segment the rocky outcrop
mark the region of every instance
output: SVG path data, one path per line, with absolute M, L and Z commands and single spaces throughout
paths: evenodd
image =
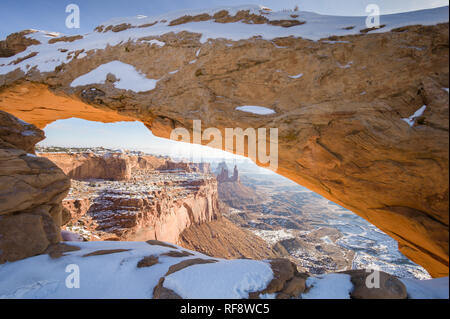
M 230 182 L 239 182 L 239 174 L 237 166 L 235 165 L 232 176 L 229 176 L 228 168 L 226 164 L 223 162 L 221 163 L 220 163 L 216 171 L 217 173 L 217 179 L 219 183 Z
M 118 180 L 128 180 L 131 176 L 131 166 L 128 157 L 121 154 L 113 154 L 109 153 L 102 156 L 90 153 L 73 154 L 55 153 L 42 153 L 38 155 L 47 158 L 53 162 L 64 171 L 65 174 L 72 179 L 80 180 L 95 179 Z
M 132 175 L 132 170 L 180 170 L 186 172 L 197 172 L 206 174 L 210 173 L 210 168 L 208 163 L 201 163 L 175 162 L 165 158 L 147 155 L 136 155 L 121 153 L 108 152 L 104 154 L 96 154 L 91 152 L 83 153 L 50 153 L 42 152 L 38 156 L 48 158 L 64 171 L 64 173 L 72 179 L 79 180 L 99 179 L 120 181 L 130 179 Z
M 0 41 L 0 57 L 10 57 L 15 55 L 26 50 L 28 46 L 33 45 L 40 44 L 40 42 L 36 40 L 25 37 L 27 35 L 36 32 L 31 30 L 26 30 L 11 34 L 4 40 Z
M 448 275 L 448 245 L 448 93 L 443 89 L 449 87 L 448 58 L 448 23 L 425 26 L 406 24 L 434 23 L 418 19 L 416 15 L 404 18 L 401 23 L 391 23 L 396 16 L 380 17 L 388 20 L 380 30 L 366 30 L 364 26 L 332 24 L 333 29 L 324 35 L 320 26 L 312 29 L 310 23 L 320 23 L 322 16 L 314 20 L 289 18 L 304 23 L 294 26 L 281 22 L 276 26 L 267 24 L 280 19 L 271 13 L 257 11 L 242 15 L 242 20 L 254 21 L 254 14 L 265 17 L 261 33 L 269 27 L 283 30 L 278 38 L 267 35 L 228 40 L 226 35 L 214 36 L 206 29 L 195 29 L 198 23 L 233 23 L 237 13 L 224 14 L 231 22 L 214 20 L 214 12 L 199 18 L 196 14 L 178 21 L 176 16 L 167 21 L 140 20 L 139 25 L 126 22 L 116 24 L 107 32 L 101 28 L 95 32 L 96 39 L 109 38 L 112 31 L 116 37 L 126 37 L 125 42 L 117 42 L 93 48 L 88 34 L 73 42 L 58 42 L 48 45 L 49 50 L 15 64 L 16 58 L 25 58 L 34 52 L 33 44 L 17 57 L 3 58 L 0 63 L 0 108 L 41 127 L 54 120 L 69 117 L 80 110 L 78 117 L 94 120 L 108 121 L 99 111 L 115 120 L 120 117 L 137 119 L 146 124 L 156 136 L 169 137 L 173 127 L 193 128 L 192 120 L 199 119 L 204 127 L 216 127 L 224 134 L 226 127 L 276 127 L 279 135 L 279 159 L 277 172 L 343 206 L 363 217 L 397 240 L 401 251 L 435 276 Z M 118 60 L 131 65 L 151 79 L 159 79 L 155 89 L 142 92 L 120 89 L 114 80 L 72 87 L 73 81 L 105 63 Z M 239 105 L 259 105 L 273 109 L 275 113 L 263 116 L 235 110 Z M 437 22 L 448 22 L 448 8 L 431 10 L 422 16 Z M 60 64 L 37 65 L 35 61 L 49 52 Z M 426 109 L 421 116 L 404 122 L 424 105 Z M 166 28 L 168 33 L 152 33 L 152 26 Z M 202 32 L 211 39 L 203 39 Z M 222 24 L 220 30 L 229 30 Z M 44 101 L 35 97 L 46 96 Z
M 106 190 L 94 201 L 88 213 L 95 225 L 95 229 L 116 236 L 119 240 L 128 241 L 139 241 L 155 239 L 177 244 L 181 233 L 186 229 L 193 225 L 210 222 L 220 216 L 217 195 L 217 187 L 214 180 L 200 180 L 196 181 L 186 181 L 172 185 L 163 192 L 159 190 L 148 192 L 148 196 L 139 196 L 123 190 Z M 178 192 L 180 188 L 187 188 L 191 191 L 181 198 L 173 198 L 174 193 Z
M 210 164 L 208 163 L 198 163 L 180 162 L 176 162 L 169 160 L 167 160 L 163 165 L 158 168 L 160 170 L 179 170 L 187 172 L 196 172 L 206 174 L 211 174 Z
M 353 270 L 342 272 L 351 276 L 351 280 L 354 287 L 351 293 L 351 297 L 355 299 L 407 299 L 407 290 L 404 284 L 396 277 L 381 271 L 376 272 L 374 277 L 374 270 L 368 270 L 362 269 L 360 270 Z
M 87 197 L 83 198 L 65 198 L 63 201 L 63 208 L 64 206 L 63 212 L 69 216 L 65 218 L 64 217 L 62 225 L 64 226 L 70 222 L 77 221 L 82 217 L 86 215 L 92 204 L 90 198 Z
M 221 214 L 217 190 L 217 182 L 213 175 L 204 172 L 209 172 L 209 165 L 198 163 L 174 163 L 166 159 L 145 155 L 137 155 L 121 154 L 120 158 L 129 171 L 127 178 L 119 174 L 113 180 L 97 179 L 93 180 L 93 175 L 99 172 L 109 172 L 108 178 L 116 171 L 115 161 L 105 161 L 102 155 L 90 153 L 88 157 L 83 154 L 41 153 L 41 155 L 52 159 L 57 158 L 56 163 L 71 174 L 67 168 L 79 167 L 78 158 L 83 165 L 85 159 L 97 159 L 97 163 L 101 163 L 100 168 L 92 170 L 85 170 L 83 174 L 78 174 L 77 178 L 89 180 L 73 180 L 69 196 L 63 200 L 64 212 L 68 211 L 69 219 L 64 223 L 66 231 L 75 231 L 86 240 L 111 240 L 134 241 L 154 239 L 163 240 L 174 243 L 178 243 L 180 234 L 191 226 L 210 222 L 218 218 Z M 113 158 L 108 152 L 108 159 Z
M 34 153 L 34 145 L 44 138 L 44 133 L 33 125 L 24 122 L 7 113 L 0 111 L 0 263 L 17 260 L 42 253 L 47 249 L 49 245 L 57 243 L 61 238 L 59 228 L 62 221 L 62 200 L 66 195 L 70 186 L 70 181 L 58 167 L 47 159 L 38 157 Z
M 239 174 L 237 166 L 235 166 L 233 171 L 233 175 L 230 176 L 229 173 L 228 168 L 225 163 L 221 163 L 216 170 L 218 185 L 219 199 L 231 207 L 240 209 L 244 208 L 248 205 L 253 205 L 257 203 L 261 200 L 260 196 L 251 188 L 241 183 L 239 179 Z

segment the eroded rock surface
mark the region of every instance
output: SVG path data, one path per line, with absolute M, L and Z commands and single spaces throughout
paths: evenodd
M 357 299 L 407 299 L 407 291 L 405 285 L 396 277 L 381 271 L 375 273 L 376 277 L 374 275 L 374 271 L 361 269 L 362 270 L 353 270 L 342 272 L 351 276 L 351 280 L 354 287 L 351 293 L 352 298 Z
M 221 216 L 221 210 L 219 206 L 216 178 L 210 172 L 209 164 L 200 163 L 174 162 L 167 159 L 148 155 L 134 155 L 130 153 L 98 153 L 99 149 L 84 153 L 39 153 L 39 156 L 50 159 L 56 163 L 61 169 L 74 178 L 69 194 L 63 201 L 64 211 L 64 230 L 75 232 L 86 240 L 111 240 L 134 241 L 155 239 L 178 243 L 182 232 L 191 226 L 212 222 Z
M 57 166 L 47 159 L 38 157 L 34 153 L 34 144 L 44 138 L 44 133 L 33 125 L 25 123 L 5 112 L 0 111 L 0 263 L 17 260 L 42 253 L 52 244 L 58 243 L 61 238 L 60 232 L 62 205 L 62 200 L 69 191 L 70 181 L 66 176 Z
M 388 24 L 380 30 L 349 29 L 342 25 L 338 35 L 317 41 L 294 36 L 281 37 L 268 40 L 256 37 L 234 41 L 220 38 L 203 41 L 201 33 L 182 31 L 193 24 L 220 18 L 207 15 L 167 21 L 167 33 L 155 37 L 150 30 L 163 21 L 150 21 L 146 25 L 118 24 L 108 30 L 98 29 L 95 36 L 114 34 L 121 36 L 149 28 L 149 35 L 126 43 L 116 43 L 94 51 L 84 47 L 84 38 L 71 42 L 60 41 L 47 46 L 66 51 L 67 61 L 52 68 L 26 68 L 26 64 L 40 56 L 30 57 L 14 66 L 13 61 L 31 54 L 36 46 L 31 45 L 19 56 L 0 60 L 8 71 L 0 76 L 0 108 L 41 127 L 54 120 L 68 117 L 81 108 L 79 118 L 98 119 L 97 110 L 123 118 L 141 120 L 156 136 L 168 137 L 174 127 L 192 128 L 192 120 L 201 119 L 203 128 L 216 127 L 223 133 L 226 127 L 277 127 L 279 134 L 279 154 L 278 173 L 357 213 L 397 240 L 401 251 L 414 261 L 423 266 L 434 276 L 448 275 L 448 136 L 448 93 L 443 89 L 449 87 L 448 40 L 448 23 L 426 26 L 417 25 L 394 28 Z M 149 79 L 158 79 L 155 89 L 142 92 L 117 88 L 117 79 L 110 78 L 105 82 L 72 87 L 71 82 L 109 61 L 119 61 L 133 66 Z M 262 116 L 235 110 L 240 105 L 261 105 L 275 110 L 274 114 Z M 306 23 L 289 27 L 288 21 L 270 27 L 301 32 L 310 25 Z M 42 101 L 32 100 L 37 92 L 45 92 L 52 106 L 48 109 Z M 405 120 L 426 104 L 425 112 L 410 125 Z M 26 105 L 34 112 L 25 112 L 21 105 Z M 241 20 L 255 19 L 244 14 Z M 267 29 L 266 19 L 258 18 Z M 262 12 L 256 14 L 265 17 L 271 16 Z M 439 11 L 430 11 L 430 17 Z M 54 103 L 62 99 L 65 103 Z

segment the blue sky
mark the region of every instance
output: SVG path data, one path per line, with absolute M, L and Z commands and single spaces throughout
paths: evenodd
M 365 8 L 367 4 L 374 3 L 379 5 L 382 14 L 402 12 L 449 5 L 449 0 L 319 0 L 187 0 L 55 0 L 2 0 L 0 6 L 0 39 L 4 38 L 10 33 L 29 28 L 60 32 L 68 34 L 89 32 L 106 20 L 117 17 L 131 16 L 141 14 L 149 16 L 156 15 L 171 11 L 189 8 L 205 8 L 209 7 L 250 4 L 259 4 L 267 6 L 275 10 L 279 10 L 287 8 L 291 9 L 298 5 L 301 10 L 334 15 L 365 15 Z M 66 29 L 65 24 L 66 14 L 65 9 L 70 2 L 76 4 L 80 7 L 81 19 L 81 29 Z
M 449 4 L 449 0 L 299 0 L 173 0 L 35 0 L 1 0 L 0 9 L 0 39 L 5 38 L 8 34 L 25 29 L 30 28 L 59 32 L 69 34 L 90 32 L 103 22 L 115 17 L 134 16 L 140 14 L 149 16 L 162 14 L 167 12 L 189 8 L 206 8 L 210 7 L 252 4 L 262 4 L 275 10 L 292 9 L 298 4 L 300 10 L 332 15 L 365 15 L 365 9 L 368 4 L 374 3 L 379 5 L 382 14 L 396 13 L 445 6 Z M 90 122 L 77 119 L 69 119 L 50 124 L 45 130 L 47 138 L 42 144 L 47 145 L 70 146 L 103 146 L 115 148 L 121 147 L 145 149 L 162 154 L 205 154 L 223 157 L 224 153 L 218 151 L 212 152 L 209 148 L 207 152 L 200 146 L 172 142 L 154 137 L 141 123 L 122 123 L 106 124 Z M 76 4 L 80 7 L 81 29 L 67 29 L 64 24 L 68 14 L 65 11 L 66 6 L 72 3 Z
M 133 150 L 139 150 L 154 154 L 167 155 L 178 158 L 182 157 L 195 161 L 202 161 L 203 158 L 243 158 L 226 152 L 199 145 L 195 145 L 173 141 L 156 137 L 140 122 L 131 122 L 101 123 L 72 118 L 65 120 L 59 120 L 49 124 L 44 130 L 47 138 L 38 145 L 46 146 L 87 147 L 103 147 L 115 149 L 119 148 Z

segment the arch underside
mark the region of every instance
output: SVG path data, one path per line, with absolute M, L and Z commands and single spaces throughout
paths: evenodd
M 443 176 L 441 166 L 433 167 L 435 163 L 431 160 L 423 159 L 420 167 L 412 167 L 413 171 L 406 173 L 411 179 L 397 184 L 407 167 L 401 165 L 405 163 L 413 164 L 405 153 L 402 159 L 387 158 L 370 161 L 359 157 L 360 163 L 346 164 L 342 154 L 336 151 L 340 139 L 355 143 L 352 139 L 361 139 L 353 126 L 352 131 L 337 135 L 336 131 L 316 133 L 313 127 L 305 128 L 308 134 L 301 147 L 295 147 L 281 134 L 279 149 L 279 166 L 276 172 L 344 207 L 356 213 L 376 226 L 398 241 L 400 250 L 408 257 L 425 268 L 434 276 L 446 275 L 448 271 L 448 257 L 446 253 L 448 238 L 448 219 L 442 219 L 438 213 L 430 214 L 417 208 L 417 195 L 433 181 L 426 181 L 426 175 L 417 179 L 416 173 L 426 170 L 436 176 Z M 157 136 L 168 138 L 172 129 L 180 126 L 192 130 L 192 121 L 155 115 L 140 117 L 139 112 L 125 111 L 118 112 L 105 107 L 101 108 L 92 106 L 75 97 L 56 94 L 45 85 L 28 82 L 23 82 L 0 93 L 0 108 L 37 127 L 42 128 L 53 121 L 74 117 L 92 121 L 106 122 L 131 121 L 142 121 Z M 443 186 L 441 196 L 444 201 L 448 197 L 444 179 L 439 179 Z M 338 121 L 347 116 L 339 114 L 333 118 Z M 404 188 L 405 183 L 415 183 L 414 187 Z M 341 145 L 344 151 L 349 145 Z M 219 130 L 224 131 L 224 127 L 219 126 Z M 445 202 L 440 205 L 445 210 Z M 337 124 L 328 124 L 331 128 Z M 379 154 L 381 158 L 387 154 Z M 343 125 L 349 124 L 343 121 Z

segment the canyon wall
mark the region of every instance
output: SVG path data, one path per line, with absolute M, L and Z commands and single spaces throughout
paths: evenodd
M 65 174 L 72 179 L 82 180 L 89 179 L 125 180 L 129 179 L 131 175 L 131 167 L 129 159 L 121 154 L 112 154 L 108 153 L 103 156 L 98 156 L 91 153 L 72 154 L 56 153 L 43 153 L 38 156 L 47 158 L 53 162 L 62 169 Z
M 148 155 L 133 155 L 120 153 L 108 152 L 102 155 L 95 154 L 91 152 L 77 153 L 48 153 L 42 152 L 38 156 L 47 158 L 53 162 L 64 171 L 65 174 L 72 179 L 80 180 L 97 179 L 115 180 L 117 181 L 130 179 L 132 170 L 180 170 L 188 172 L 201 172 L 206 174 L 210 172 L 209 164 L 201 163 L 174 162 L 165 158 Z
M 49 159 L 62 169 L 68 176 L 73 178 L 71 190 L 68 197 L 64 199 L 63 204 L 69 216 L 63 224 L 77 225 L 75 229 L 83 224 L 81 235 L 89 234 L 86 239 L 91 240 L 104 240 L 143 241 L 153 239 L 162 240 L 176 244 L 179 240 L 179 235 L 190 226 L 210 222 L 218 218 L 220 214 L 216 179 L 210 173 L 209 163 L 176 163 L 164 158 L 147 155 L 138 155 L 108 152 L 104 154 L 92 153 L 39 153 L 39 156 Z
M 449 255 L 448 172 L 448 94 L 449 80 L 448 47 L 449 43 L 448 8 L 428 10 L 423 16 L 437 22 L 424 26 L 416 14 L 401 24 L 391 23 L 396 15 L 381 18 L 389 20 L 380 30 L 368 30 L 356 20 L 330 23 L 335 28 L 326 35 L 319 26 L 312 29 L 310 25 L 321 21 L 290 17 L 286 20 L 274 20 L 269 13 L 243 11 L 235 15 L 226 12 L 158 21 L 115 23 L 99 27 L 93 33 L 70 39 L 33 31 L 22 38 L 37 40 L 40 45 L 22 41 L 19 52 L 16 40 L 2 45 L 9 52 L 0 61 L 0 108 L 41 127 L 55 120 L 74 116 L 91 120 L 114 121 L 123 118 L 140 120 L 157 136 L 168 138 L 175 127 L 193 128 L 193 120 L 201 120 L 203 128 L 214 127 L 219 129 L 224 137 L 225 128 L 271 127 L 278 128 L 279 159 L 277 172 L 351 210 L 375 225 L 398 241 L 400 250 L 408 257 L 425 268 L 434 276 L 448 276 Z M 101 83 L 72 85 L 94 69 L 115 61 L 128 64 L 144 75 L 143 83 L 150 79 L 158 79 L 147 91 L 123 87 L 125 79 L 109 76 Z M 199 28 L 205 21 L 221 28 L 213 30 L 228 30 L 226 24 L 244 20 L 241 30 L 260 30 L 260 35 L 244 37 L 233 35 L 213 36 L 208 28 Z M 260 105 L 274 110 L 270 116 L 241 112 L 235 108 L 244 105 Z M 280 36 L 266 35 L 266 30 L 283 30 Z M 50 51 L 55 62 L 44 62 Z M 311 38 L 305 29 L 319 35 Z M 422 114 L 413 116 L 421 108 Z M 102 47 L 91 47 L 94 42 Z
M 213 179 L 193 182 L 186 182 L 170 186 L 161 191 L 149 192 L 148 196 L 136 197 L 126 192 L 114 190 L 104 192 L 98 199 L 94 201 L 87 213 L 95 225 L 95 229 L 111 235 L 109 239 L 127 241 L 144 241 L 153 239 L 179 244 L 179 236 L 183 231 L 191 226 L 209 222 L 216 219 L 221 215 L 218 206 L 217 185 Z M 179 186 L 184 187 L 191 187 L 191 192 L 180 198 L 173 198 Z

